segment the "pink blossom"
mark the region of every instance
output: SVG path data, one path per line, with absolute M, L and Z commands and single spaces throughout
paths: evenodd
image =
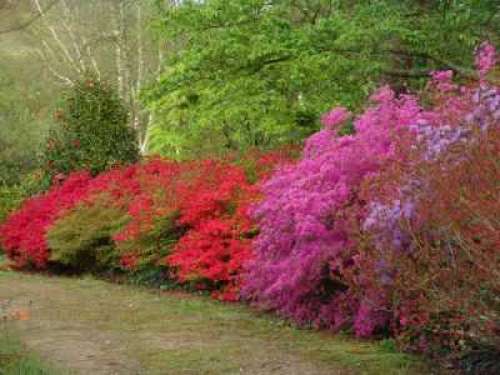
M 392 89 L 387 85 L 380 88 L 376 91 L 370 96 L 370 100 L 376 103 L 380 103 L 389 101 L 393 99 L 394 99 L 394 95 L 395 95 Z
M 453 76 L 453 70 L 446 70 L 444 71 L 435 71 L 431 73 L 432 81 L 434 85 L 440 92 L 444 93 L 452 91 L 458 87 L 452 82 Z
M 341 124 L 349 118 L 350 112 L 344 107 L 336 107 L 329 112 L 322 116 L 321 121 L 323 125 L 324 125 L 326 129 L 332 129 L 337 126 Z
M 476 51 L 476 55 L 475 60 L 476 67 L 481 78 L 485 76 L 495 67 L 496 63 L 496 50 L 494 46 L 489 42 L 482 42 Z

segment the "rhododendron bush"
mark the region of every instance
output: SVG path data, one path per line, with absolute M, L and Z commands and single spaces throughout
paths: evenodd
M 433 117 L 414 126 L 417 142 L 405 163 L 398 162 L 370 183 L 382 187 L 370 206 L 362 226 L 371 238 L 369 243 L 357 259 L 357 271 L 376 268 L 375 264 L 381 265 L 378 274 L 365 272 L 365 284 L 386 292 L 385 305 L 391 316 L 391 328 L 404 348 L 430 351 L 446 348 L 453 351 L 486 350 L 500 351 L 500 321 L 498 297 L 500 290 L 500 246 L 498 214 L 500 206 L 498 197 L 500 109 L 500 89 L 486 80 L 484 66 L 491 68 L 495 64 L 484 60 L 495 58 L 490 45 L 482 44 L 477 61 L 480 83 L 463 87 L 453 84 L 451 72 L 435 74 L 431 87 L 436 104 Z M 497 373 L 500 369 L 487 371 L 483 373 Z
M 270 179 L 263 187 L 266 198 L 255 210 L 254 214 L 262 231 L 255 243 L 256 255 L 248 267 L 244 295 L 266 308 L 275 309 L 300 323 L 339 329 L 358 320 L 357 333 L 368 335 L 385 322 L 382 317 L 366 323 L 364 314 L 371 314 L 355 296 L 350 295 L 341 274 L 342 269 L 351 262 L 356 246 L 356 234 L 353 226 L 358 216 L 362 215 L 367 203 L 359 197 L 359 190 L 366 180 L 402 156 L 401 141 L 408 138 L 410 125 L 424 113 L 413 96 L 396 97 L 393 91 L 384 86 L 372 96 L 372 106 L 353 122 L 357 134 L 341 137 L 337 135 L 338 129 L 350 115 L 345 108 L 336 109 L 323 117 L 324 129 L 307 140 L 302 160 L 296 165 L 284 168 Z
M 425 180 L 425 184 L 418 187 L 415 195 L 418 200 L 411 220 L 399 221 L 400 228 L 413 239 L 402 255 L 400 247 L 386 245 L 384 251 L 380 248 L 368 250 L 368 254 L 382 260 L 392 271 L 391 290 L 392 327 L 403 347 L 428 351 L 445 347 L 455 350 L 475 349 L 478 345 L 493 345 L 500 350 L 500 313 L 498 297 L 500 293 L 500 242 L 498 216 L 500 208 L 498 197 L 498 177 L 500 173 L 498 158 L 500 151 L 500 130 L 497 126 L 473 135 L 475 142 L 456 144 L 453 153 L 460 155 L 460 162 L 452 163 L 449 154 L 438 162 L 420 166 L 413 176 Z M 360 267 L 366 267 L 367 257 L 360 263 Z M 371 282 L 383 285 L 372 277 Z
M 243 292 L 245 297 L 261 308 L 275 310 L 299 323 L 333 329 L 352 328 L 358 336 L 368 336 L 389 331 L 400 332 L 400 326 L 423 328 L 429 320 L 430 309 L 420 315 L 411 313 L 428 307 L 418 299 L 426 292 L 400 293 L 397 280 L 405 280 L 407 270 L 398 269 L 399 259 L 419 258 L 415 233 L 431 221 L 430 211 L 438 209 L 438 204 L 427 213 L 422 208 L 437 196 L 433 190 L 437 188 L 428 173 L 432 165 L 434 178 L 440 169 L 460 171 L 461 166 L 467 159 L 466 149 L 484 143 L 483 134 L 498 128 L 500 103 L 498 88 L 491 86 L 486 78 L 489 69 L 495 66 L 491 46 L 484 43 L 478 51 L 478 82 L 464 86 L 453 83 L 451 71 L 434 73 L 424 96 L 434 105 L 424 107 L 414 95 L 397 95 L 385 86 L 372 95 L 370 108 L 353 120 L 355 134 L 341 137 L 338 130 L 351 116 L 345 108 L 336 108 L 322 118 L 324 129 L 307 140 L 302 159 L 296 165 L 283 168 L 263 185 L 264 199 L 252 212 L 262 232 L 254 244 L 254 256 L 248 265 Z M 441 173 L 448 189 L 455 189 L 456 199 L 460 197 L 461 183 L 472 183 Z M 489 269 L 498 275 L 498 252 L 492 254 L 490 246 L 488 255 L 496 259 Z M 412 282 L 421 283 L 420 277 L 432 277 L 430 273 L 417 273 Z M 491 244 L 493 232 L 485 230 L 485 241 Z M 495 223 L 480 220 L 477 226 L 486 228 Z M 433 237 L 435 241 L 451 241 L 443 231 L 443 238 Z M 457 272 L 469 272 L 463 262 Z M 483 283 L 466 292 L 479 291 Z M 492 157 L 490 153 L 480 155 L 485 158 Z M 485 259 L 486 251 L 477 259 Z M 397 295 L 403 300 L 395 304 Z M 452 214 L 451 205 L 446 212 Z

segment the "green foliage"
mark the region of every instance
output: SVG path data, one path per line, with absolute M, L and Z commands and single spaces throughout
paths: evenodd
M 18 207 L 24 197 L 23 193 L 19 186 L 12 186 L 0 185 L 0 223 L 3 222 L 9 213 Z
M 41 171 L 34 171 L 25 175 L 18 184 L 9 185 L 0 183 L 0 224 L 5 220 L 8 215 L 20 206 L 24 199 L 48 188 L 49 184 L 49 181 L 43 178 Z
M 355 110 L 371 89 L 382 81 L 395 84 L 402 89 L 418 86 L 431 69 L 453 67 L 468 75 L 472 60 L 464 61 L 480 38 L 496 36 L 493 25 L 498 19 L 494 0 L 428 1 L 424 2 L 385 0 L 375 1 L 319 0 L 279 1 L 251 0 L 208 0 L 201 1 L 183 1 L 181 5 L 164 7 L 157 24 L 159 35 L 177 49 L 167 57 L 160 79 L 143 97 L 156 116 L 150 132 L 150 150 L 175 158 L 193 157 L 256 146 L 260 147 L 299 141 L 317 129 L 319 115 L 335 105 L 341 104 Z
M 119 209 L 99 203 L 88 205 L 83 204 L 79 206 L 70 213 L 57 221 L 47 234 L 48 245 L 51 250 L 50 261 L 79 270 L 97 270 L 111 268 L 118 265 L 119 255 L 114 246 L 112 236 L 126 224 L 128 217 Z
M 37 154 L 47 131 L 47 118 L 46 111 L 50 105 L 47 93 L 52 89 L 50 84 L 43 84 L 35 78 L 36 70 L 28 72 L 21 57 L 13 58 L 3 51 L 4 44 L 0 43 L 0 184 L 6 184 L 10 185 L 19 183 L 23 176 L 37 166 Z
M 44 167 L 50 176 L 59 173 L 66 174 L 74 170 L 84 169 L 96 174 L 116 164 L 131 163 L 138 160 L 138 151 L 135 132 L 128 125 L 128 111 L 113 89 L 102 82 L 90 78 L 77 83 L 64 100 L 63 108 L 57 111 L 55 116 L 59 123 L 50 132 L 44 156 Z
M 121 254 L 132 252 L 138 256 L 138 264 L 133 268 L 137 274 L 141 274 L 143 271 L 147 274 L 151 268 L 158 268 L 158 263 L 171 253 L 172 248 L 187 230 L 176 222 L 180 215 L 178 210 L 165 216 L 156 217 L 152 218 L 152 223 L 150 229 L 142 232 L 139 236 L 123 241 L 118 241 L 118 248 Z M 162 273 L 161 267 L 157 272 Z
M 30 171 L 23 175 L 18 184 L 19 189 L 21 190 L 24 197 L 29 197 L 45 191 L 49 189 L 52 181 L 49 176 L 44 173 L 43 169 L 38 168 Z

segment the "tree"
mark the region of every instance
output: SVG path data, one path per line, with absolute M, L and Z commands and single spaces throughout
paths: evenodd
M 432 69 L 451 68 L 463 77 L 474 78 L 470 60 L 463 60 L 482 37 L 499 38 L 494 24 L 499 18 L 494 0 L 420 1 L 274 0 L 207 0 L 203 1 L 184 1 L 180 4 L 164 6 L 158 24 L 158 31 L 162 38 L 176 44 L 178 52 L 167 56 L 161 77 L 144 97 L 156 119 L 150 133 L 152 149 L 173 157 L 188 157 L 220 150 L 240 150 L 252 146 L 264 147 L 301 140 L 316 129 L 319 115 L 337 103 L 355 110 L 373 86 L 382 82 L 396 83 L 400 89 L 416 88 Z
M 161 48 L 149 32 L 148 26 L 152 17 L 152 10 L 148 0 L 60 0 L 48 10 L 49 0 L 30 0 L 34 11 L 40 19 L 29 28 L 33 39 L 38 45 L 35 53 L 56 81 L 65 86 L 71 86 L 89 74 L 114 85 L 131 112 L 130 125 L 136 132 L 141 149 L 145 153 L 147 149 L 146 138 L 146 130 L 150 121 L 150 115 L 140 102 L 139 95 L 144 85 L 158 73 L 158 63 L 161 57 Z
M 59 122 L 58 127 L 51 129 L 44 156 L 45 163 L 44 168 L 49 175 L 54 176 L 60 173 L 67 174 L 72 171 L 79 170 L 88 170 L 94 175 L 114 165 L 132 163 L 138 161 L 138 152 L 135 133 L 133 129 L 127 126 L 128 114 L 126 107 L 113 89 L 107 86 L 98 80 L 88 78 L 75 84 L 69 92 L 65 99 L 63 108 L 56 112 L 56 116 Z

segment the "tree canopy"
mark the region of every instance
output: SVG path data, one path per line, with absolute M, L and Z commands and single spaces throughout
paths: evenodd
M 185 1 L 176 5 L 160 5 L 160 15 L 156 27 L 161 38 L 171 46 L 160 77 L 144 96 L 156 119 L 150 132 L 152 150 L 174 157 L 189 157 L 227 150 L 239 150 L 253 146 L 265 147 L 298 141 L 317 129 L 319 115 L 334 105 L 341 104 L 355 110 L 375 85 L 385 82 L 396 83 L 400 90 L 417 87 L 433 69 L 454 69 L 461 77 L 473 78 L 472 61 L 468 56 L 480 39 L 498 40 L 498 7 L 494 0 L 423 1 L 267 0 L 207 0 L 203 1 Z

